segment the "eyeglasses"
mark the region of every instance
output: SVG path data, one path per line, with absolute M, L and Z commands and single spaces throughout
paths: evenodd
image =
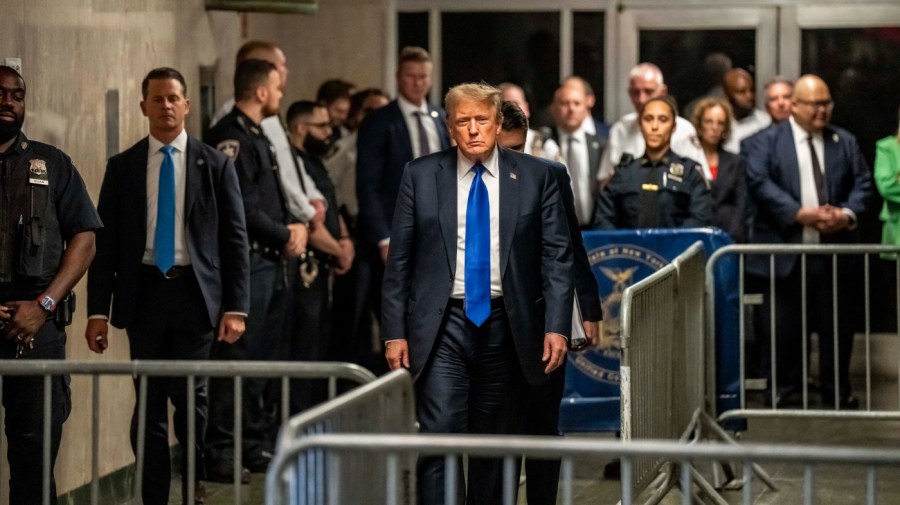
M 318 123 L 307 122 L 305 121 L 302 123 L 310 127 L 324 128 L 331 128 L 331 123 L 327 121 Z
M 815 109 L 823 108 L 827 110 L 831 110 L 834 106 L 834 102 L 830 99 L 825 100 L 811 101 L 799 99 L 795 99 L 797 103 L 804 105 L 809 106 Z

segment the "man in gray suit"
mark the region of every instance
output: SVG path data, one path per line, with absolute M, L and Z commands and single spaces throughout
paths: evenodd
M 554 170 L 561 166 L 497 146 L 496 139 L 502 123 L 500 90 L 484 84 L 462 84 L 451 89 L 446 96 L 447 124 L 458 146 L 411 161 L 402 175 L 391 233 L 391 244 L 383 285 L 383 314 L 387 361 L 392 369 L 407 367 L 414 376 L 417 396 L 417 415 L 424 433 L 510 433 L 515 427 L 516 392 L 526 383 L 543 384 L 564 359 L 572 322 L 572 246 Z M 474 458 L 469 461 L 468 503 L 500 503 L 502 463 Z M 418 466 L 420 504 L 442 503 L 444 496 L 444 459 L 422 458 Z

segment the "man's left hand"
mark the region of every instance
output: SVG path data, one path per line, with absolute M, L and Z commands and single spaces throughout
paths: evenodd
M 236 342 L 245 331 L 245 319 L 243 315 L 237 314 L 223 314 L 219 324 L 217 341 L 223 341 L 230 344 Z
M 564 336 L 556 333 L 546 333 L 544 340 L 544 350 L 542 358 L 542 362 L 546 363 L 545 370 L 545 374 L 549 374 L 558 368 L 564 362 L 567 349 L 567 342 Z
M 850 220 L 848 215 L 839 207 L 828 206 L 824 206 L 824 218 L 819 220 L 816 225 L 817 230 L 821 233 L 826 234 L 834 233 L 848 228 Z
M 594 346 L 598 345 L 599 341 L 600 329 L 601 321 L 582 321 L 582 323 L 586 338 L 590 346 Z
M 30 343 L 39 329 L 41 328 L 48 318 L 48 313 L 36 300 L 30 301 L 15 301 L 7 303 L 7 307 L 15 311 L 14 315 L 7 324 L 6 335 L 7 339 L 14 340 L 26 345 Z

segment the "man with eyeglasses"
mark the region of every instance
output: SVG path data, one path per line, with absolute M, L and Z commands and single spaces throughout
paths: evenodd
M 332 125 L 327 106 L 323 103 L 310 101 L 298 101 L 291 105 L 287 113 L 288 132 L 295 155 L 326 199 L 327 207 L 323 224 L 311 232 L 308 250 L 300 266 L 301 282 L 295 283 L 292 307 L 293 327 L 288 338 L 288 349 L 285 358 L 294 361 L 325 361 L 332 333 L 331 324 L 332 298 L 331 294 L 332 274 L 343 275 L 349 270 L 353 262 L 355 250 L 347 228 L 339 213 L 334 186 L 321 158 L 328 153 L 332 145 Z M 292 413 L 298 412 L 326 399 L 326 393 L 321 380 L 305 384 L 293 384 L 291 388 L 290 408 Z
M 751 197 L 757 206 L 752 224 L 751 241 L 757 243 L 788 244 L 857 243 L 857 223 L 864 213 L 870 211 L 872 191 L 871 175 L 854 135 L 829 123 L 834 105 L 826 82 L 814 75 L 804 75 L 795 83 L 791 106 L 791 117 L 743 143 L 740 150 L 748 159 L 748 180 Z M 769 255 L 750 255 L 746 262 L 752 292 L 764 293 L 764 306 L 755 312 L 757 331 L 762 333 L 761 370 L 770 380 L 766 398 L 777 407 L 789 406 L 804 385 L 802 343 L 808 335 L 802 335 L 802 264 L 796 255 L 775 255 L 774 272 L 769 272 Z M 839 257 L 837 294 L 838 306 L 833 306 L 832 257 L 808 255 L 806 259 L 806 311 L 807 331 L 819 334 L 819 369 L 823 407 L 851 409 L 859 405 L 851 394 L 848 374 L 853 335 L 852 297 L 860 297 L 858 274 L 852 257 Z M 776 385 L 771 374 L 773 366 L 770 362 L 770 275 L 775 277 Z M 834 312 L 838 310 L 837 359 L 834 355 Z

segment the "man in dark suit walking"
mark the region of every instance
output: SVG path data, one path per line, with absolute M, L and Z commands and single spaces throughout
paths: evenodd
M 390 251 L 383 287 L 383 315 L 389 368 L 409 367 L 415 381 L 418 417 L 423 433 L 508 433 L 518 428 L 513 421 L 517 393 L 526 383 L 541 384 L 563 363 L 572 322 L 572 246 L 552 163 L 496 146 L 496 138 L 502 122 L 500 90 L 483 84 L 465 84 L 452 88 L 446 97 L 447 123 L 458 146 L 415 160 L 404 171 L 394 215 Z M 501 499 L 501 462 L 474 458 L 469 461 L 468 493 L 459 488 L 459 496 L 468 495 L 468 503 L 499 503 Z M 418 468 L 420 504 L 442 503 L 444 498 L 444 459 L 423 457 Z
M 97 207 L 106 227 L 98 231 L 96 260 L 88 271 L 88 322 L 85 337 L 92 352 L 103 353 L 108 347 L 108 322 L 127 331 L 132 359 L 207 360 L 214 339 L 232 343 L 241 336 L 249 306 L 249 272 L 247 235 L 239 185 L 234 166 L 224 155 L 187 135 L 184 126 L 190 107 L 183 76 L 173 68 L 156 68 L 143 79 L 141 109 L 148 119 L 150 135 L 108 162 Z M 168 504 L 170 469 L 167 417 L 167 398 L 175 405 L 175 433 L 182 447 L 187 447 L 187 396 L 184 379 L 151 378 L 148 383 L 145 457 L 142 495 L 145 505 Z M 208 405 L 205 381 L 197 379 L 195 387 L 196 409 L 196 477 L 203 478 L 203 437 Z M 137 440 L 137 404 L 132 424 L 132 444 Z M 204 494 L 198 489 L 196 501 Z M 181 473 L 186 478 L 186 462 Z
M 854 136 L 842 129 L 829 125 L 833 104 L 828 87 L 818 76 L 804 75 L 794 86 L 790 118 L 743 142 L 740 150 L 747 157 L 749 190 L 757 208 L 750 236 L 753 243 L 806 244 L 855 242 L 857 222 L 869 208 L 872 194 L 871 175 Z M 833 307 L 832 260 L 829 256 L 807 256 L 806 286 L 808 330 L 819 334 L 820 377 L 823 405 L 842 408 L 854 408 L 858 402 L 850 393 L 848 374 L 853 335 L 852 297 L 857 295 L 852 258 L 840 258 L 838 272 L 838 307 Z M 768 255 L 751 255 L 747 261 L 747 272 L 752 275 L 751 290 L 766 294 L 763 307 L 757 311 L 757 326 L 764 348 L 770 344 L 769 306 L 773 294 L 768 292 L 770 274 L 775 276 L 777 348 L 777 386 L 773 386 L 768 348 L 762 350 L 762 371 L 770 378 L 768 400 L 774 392 L 776 405 L 803 386 L 801 343 L 807 336 L 801 334 L 802 306 L 801 261 L 796 256 L 776 255 L 774 272 L 770 272 Z M 834 311 L 839 311 L 837 369 L 834 354 Z

